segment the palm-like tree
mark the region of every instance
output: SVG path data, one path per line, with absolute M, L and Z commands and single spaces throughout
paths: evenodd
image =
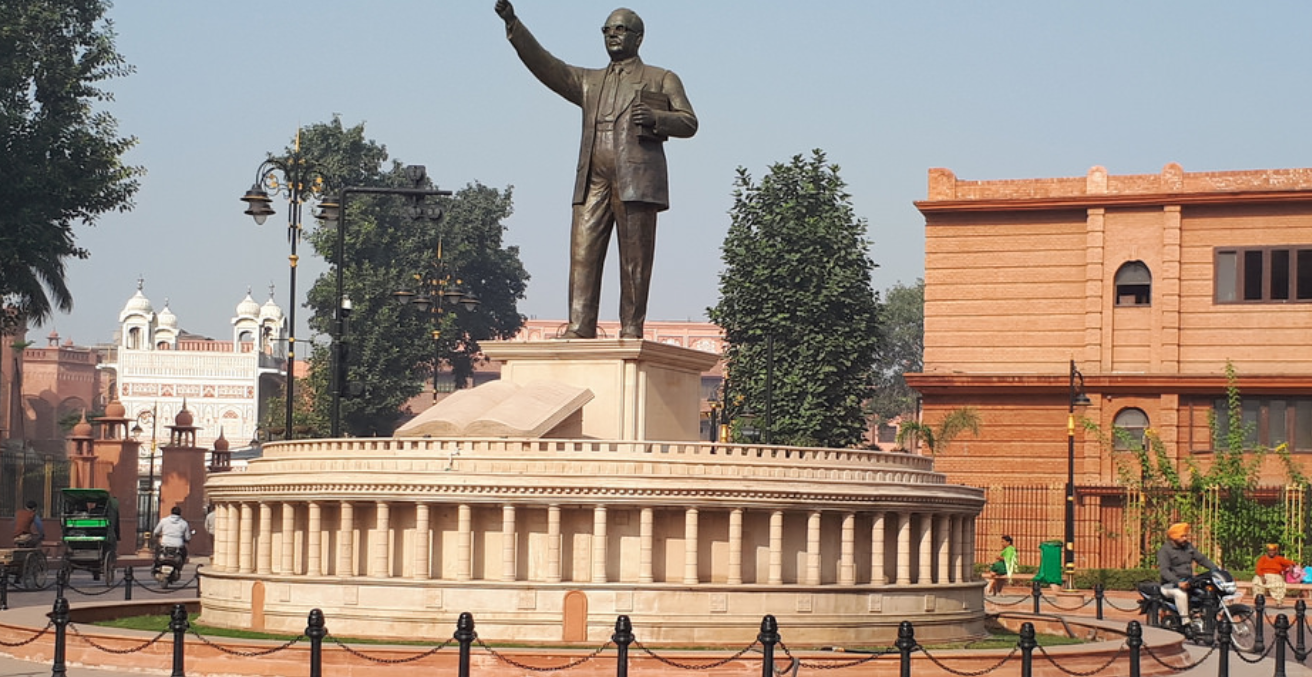
M 954 439 L 962 433 L 968 431 L 978 438 L 981 422 L 978 412 L 974 407 L 962 407 L 948 411 L 937 426 L 918 421 L 909 421 L 901 423 L 896 437 L 897 444 L 904 447 L 908 440 L 917 439 L 928 449 L 931 455 L 947 448 Z

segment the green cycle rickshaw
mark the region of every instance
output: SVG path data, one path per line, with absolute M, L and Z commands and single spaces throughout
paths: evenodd
M 107 490 L 67 488 L 61 491 L 61 520 L 64 566 L 73 569 L 83 569 L 91 572 L 94 580 L 103 579 L 108 587 L 114 583 L 114 573 L 119 535 L 119 517 L 118 502 Z

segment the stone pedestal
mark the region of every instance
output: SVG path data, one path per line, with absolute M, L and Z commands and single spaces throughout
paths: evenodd
M 619 339 L 541 340 L 537 342 L 484 342 L 481 349 L 490 358 L 503 362 L 501 377 L 522 385 L 539 380 L 557 381 L 591 390 L 595 397 L 582 408 L 581 434 L 587 438 L 623 440 L 696 441 L 700 436 L 701 373 L 715 365 L 720 356 L 712 353 L 638 339 Z

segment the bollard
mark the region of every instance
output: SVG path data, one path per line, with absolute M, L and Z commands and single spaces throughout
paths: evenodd
M 1229 677 L 1229 661 L 1231 646 L 1232 625 L 1229 620 L 1223 618 L 1219 620 L 1217 630 L 1217 646 L 1219 650 L 1219 657 L 1217 677 Z
M 0 610 L 6 610 L 9 608 L 8 603 L 8 573 L 6 568 L 0 566 Z
M 69 567 L 66 565 L 60 568 L 56 575 L 56 599 L 62 599 L 65 597 L 64 592 L 65 588 L 68 584 L 71 571 Z
M 911 677 L 911 654 L 917 645 L 914 635 L 914 629 L 912 623 L 908 621 L 903 621 L 899 624 L 898 635 L 894 645 L 900 652 L 900 677 Z
M 1260 594 L 1256 596 L 1254 603 L 1255 615 L 1255 637 L 1253 651 L 1258 654 L 1264 654 L 1266 649 L 1264 636 L 1266 623 L 1265 604 L 1265 596 Z
M 1021 677 L 1032 677 L 1033 673 L 1033 652 L 1037 645 L 1034 625 L 1029 622 L 1025 622 L 1021 625 L 1020 632 L 1020 637 L 1018 645 L 1021 651 Z
M 624 614 L 617 618 L 614 632 L 611 639 L 617 645 L 617 656 L 616 677 L 628 677 L 628 650 L 630 645 L 634 640 L 630 618 Z
M 780 640 L 776 618 L 772 615 L 767 615 L 763 617 L 757 639 L 762 645 L 763 660 L 761 673 L 762 677 L 774 677 L 774 650 L 776 645 Z
M 1096 605 L 1096 619 L 1100 620 L 1104 620 L 1104 601 L 1105 589 L 1102 583 L 1095 583 L 1093 588 Z
M 472 614 L 468 612 L 462 612 L 458 618 L 457 629 L 453 636 L 459 645 L 458 677 L 470 677 L 470 647 L 476 636 L 474 629 L 474 620 Z
M 1289 622 L 1287 616 L 1283 613 L 1278 615 L 1274 623 L 1275 631 L 1273 640 L 1275 652 L 1275 669 L 1273 673 L 1273 677 L 1286 677 L 1286 646 L 1288 638 Z
M 1040 607 L 1042 592 L 1041 584 L 1037 581 L 1032 581 L 1032 592 L 1031 592 L 1033 600 L 1033 613 L 1037 614 L 1041 613 Z
M 173 633 L 173 663 L 171 677 L 185 677 L 184 660 L 184 653 L 185 635 L 189 627 L 188 615 L 185 605 L 177 604 L 173 607 L 169 628 Z
M 133 597 L 134 575 L 133 568 L 130 566 L 125 568 L 123 582 L 124 580 L 124 601 L 131 601 Z
M 1300 599 L 1295 602 L 1295 627 L 1296 637 L 1295 658 L 1300 663 L 1306 659 L 1308 655 L 1306 648 L 1304 635 L 1306 630 L 1306 604 L 1304 600 Z
M 52 622 L 55 628 L 54 652 L 51 677 L 63 677 L 67 674 L 65 662 L 66 658 L 66 629 L 70 621 L 69 616 L 69 604 L 66 598 L 59 597 L 55 600 L 51 616 Z
M 1141 650 L 1143 645 L 1142 634 L 1142 627 L 1138 621 L 1130 621 L 1127 626 L 1126 639 L 1126 644 L 1129 650 L 1130 661 L 1129 670 L 1129 677 L 1140 677 L 1141 673 Z
M 327 633 L 324 616 L 320 609 L 316 608 L 309 613 L 305 634 L 310 640 L 311 649 L 310 658 L 310 672 L 309 677 L 322 677 L 322 642 Z

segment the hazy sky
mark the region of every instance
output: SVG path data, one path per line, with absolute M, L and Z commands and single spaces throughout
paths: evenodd
M 661 215 L 649 319 L 701 320 L 717 298 L 719 259 L 737 166 L 760 178 L 772 164 L 819 147 L 841 168 L 857 213 L 868 221 L 877 290 L 923 275 L 923 221 L 911 202 L 925 197 L 928 168 L 947 167 L 966 180 L 1077 176 L 1100 164 L 1113 174 L 1156 173 L 1170 161 L 1190 172 L 1312 166 L 1309 31 L 1312 2 L 950 2 L 637 0 L 632 6 L 646 21 L 643 60 L 679 73 L 701 123 L 695 138 L 670 140 L 671 210 Z M 441 188 L 455 189 L 474 181 L 514 190 L 516 213 L 508 222 L 507 243 L 518 244 L 532 281 L 520 312 L 535 318 L 564 318 L 570 200 L 579 133 L 579 110 L 535 81 L 507 43 L 492 1 L 321 0 L 313 3 L 120 0 L 109 12 L 118 33 L 117 46 L 137 73 L 109 83 L 121 132 L 140 138 L 126 161 L 147 168 L 134 210 L 76 231 L 92 258 L 68 265 L 76 309 L 28 335 L 40 340 L 52 327 L 82 345 L 110 340 L 139 274 L 157 311 L 167 298 L 185 330 L 229 339 L 233 312 L 249 286 L 262 303 L 272 282 L 276 300 L 286 308 L 288 278 L 285 210 L 257 228 L 239 200 L 267 153 L 287 146 L 298 127 L 340 117 L 347 126 L 365 122 L 367 135 L 404 163 L 424 164 Z M 571 64 L 600 67 L 606 60 L 599 29 L 616 0 L 522 0 L 516 11 L 547 49 Z M 326 266 L 304 245 L 297 300 Z M 618 314 L 614 274 L 603 287 L 602 319 Z M 301 309 L 297 339 L 309 338 Z

